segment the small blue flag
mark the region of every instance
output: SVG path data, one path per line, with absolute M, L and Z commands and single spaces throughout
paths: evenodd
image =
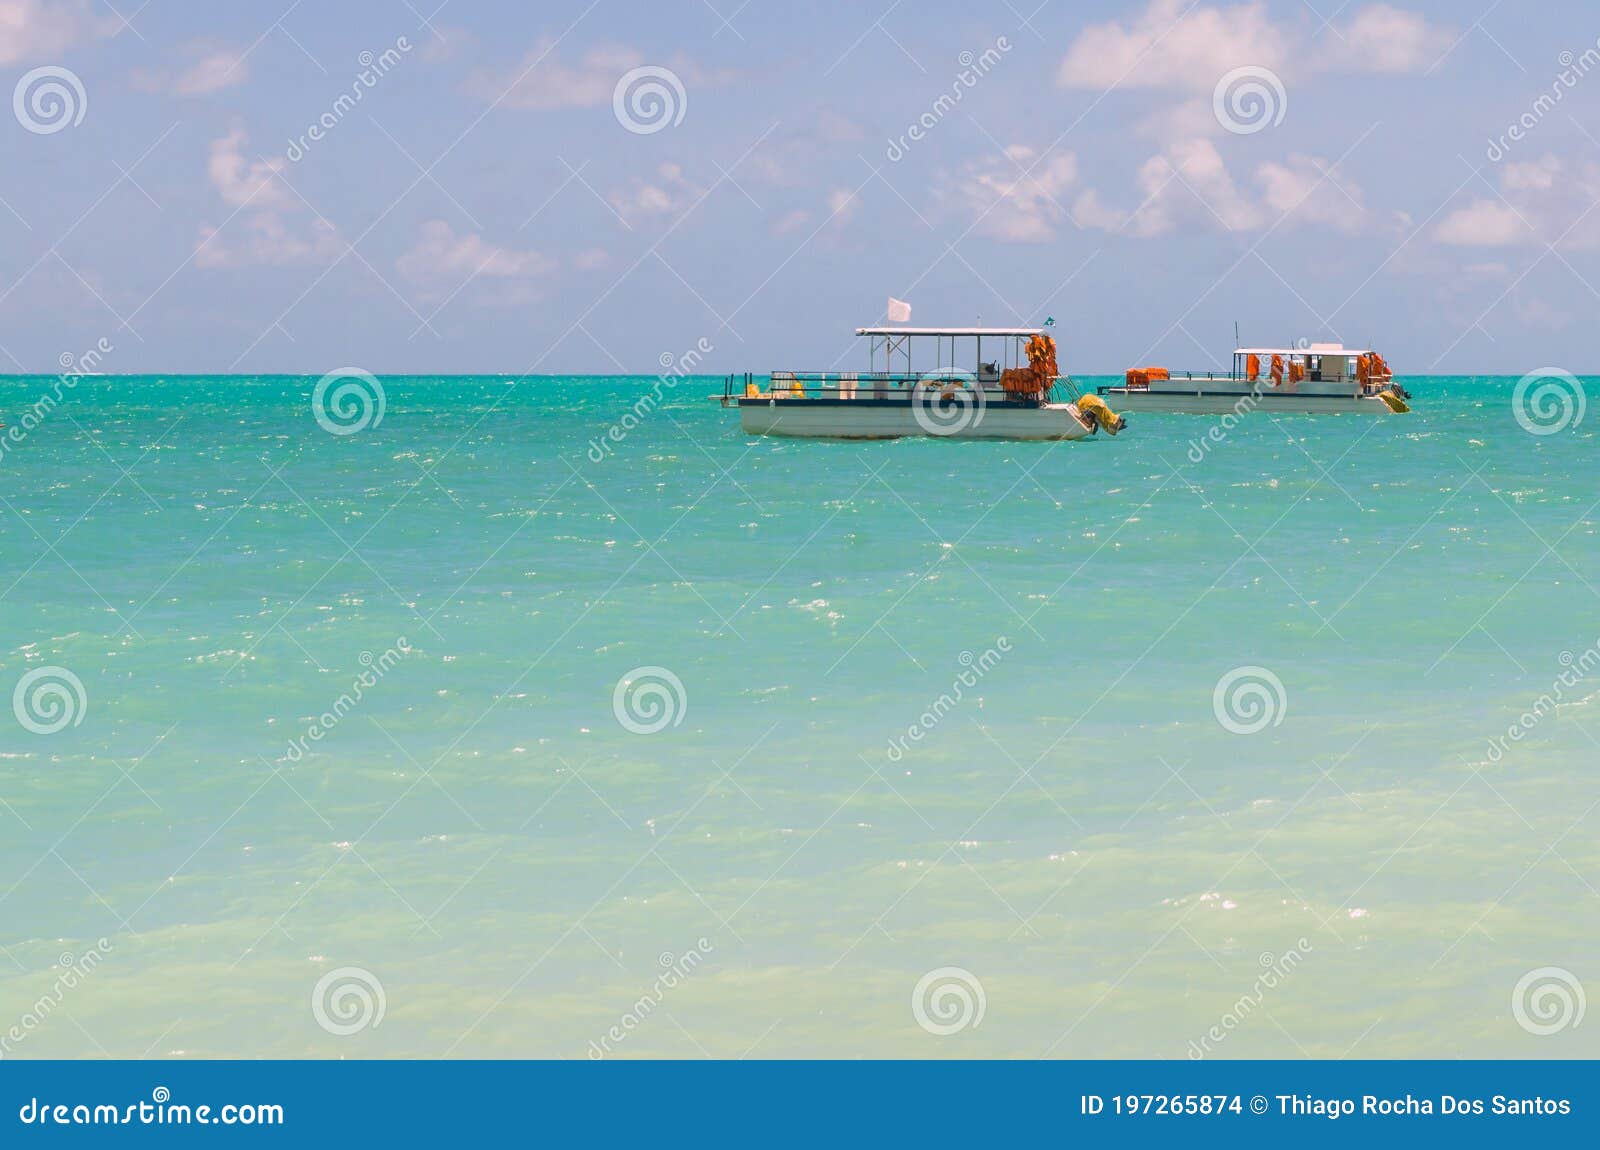
M 1044 324 L 1047 327 L 1054 326 L 1055 321 L 1053 316 L 1048 316 Z

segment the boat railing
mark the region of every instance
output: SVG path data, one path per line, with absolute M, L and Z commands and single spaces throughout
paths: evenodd
M 770 390 L 845 390 L 889 387 L 912 388 L 925 377 L 923 373 L 861 372 L 807 372 L 775 371 L 768 376 Z
M 748 373 L 726 375 L 722 400 L 725 406 L 740 398 L 842 398 L 904 396 L 908 399 L 918 384 L 980 386 L 986 402 L 1016 398 L 1001 386 L 998 378 L 977 379 L 969 372 L 941 373 L 940 368 L 926 373 L 860 372 L 801 372 L 775 371 L 764 377 Z M 1054 401 L 1074 401 L 1080 392 L 1068 377 L 1062 375 L 1054 381 L 1048 397 Z
M 1171 370 L 1168 376 L 1172 380 L 1196 381 L 1194 380 L 1233 382 L 1244 381 L 1247 377 L 1240 373 L 1232 371 L 1208 371 L 1204 372 Z
M 944 374 L 936 369 L 927 373 L 774 371 L 765 378 L 765 389 L 761 387 L 762 378 L 749 373 L 725 378 L 725 397 L 751 394 L 750 387 L 761 388 L 760 394 L 806 396 L 895 392 L 909 393 L 919 384 L 980 386 L 986 394 L 1005 395 L 997 378 L 976 379 L 970 372 Z

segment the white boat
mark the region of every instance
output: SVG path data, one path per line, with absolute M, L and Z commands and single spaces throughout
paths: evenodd
M 722 406 L 738 406 L 743 430 L 749 434 L 846 439 L 885 439 L 916 436 L 1016 440 L 1077 440 L 1103 429 L 1113 436 L 1126 425 L 1099 396 L 1079 394 L 1057 370 L 1055 339 L 1038 327 L 858 327 L 856 335 L 870 340 L 869 370 L 862 372 L 771 372 L 764 391 L 752 375 L 726 377 Z M 913 348 L 935 364 L 920 371 L 913 368 Z M 956 366 L 968 340 L 973 341 L 970 368 Z M 984 360 L 986 339 L 994 359 Z
M 1409 394 L 1398 385 L 1382 356 L 1370 349 L 1351 349 L 1332 343 L 1313 343 L 1301 348 L 1236 348 L 1229 372 L 1172 372 L 1159 367 L 1129 369 L 1123 385 L 1097 387 L 1098 393 L 1120 410 L 1204 414 L 1244 414 L 1253 410 L 1281 413 L 1319 413 L 1350 412 L 1380 415 L 1409 412 Z

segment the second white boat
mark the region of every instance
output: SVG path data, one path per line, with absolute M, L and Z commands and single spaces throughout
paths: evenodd
M 1232 369 L 1226 372 L 1170 372 L 1160 366 L 1130 369 L 1122 386 L 1099 386 L 1098 393 L 1120 410 L 1204 414 L 1245 414 L 1254 410 L 1294 414 L 1347 412 L 1380 415 L 1409 413 L 1409 394 L 1397 384 L 1387 364 L 1376 351 L 1315 343 L 1301 348 L 1242 348 L 1234 350 Z

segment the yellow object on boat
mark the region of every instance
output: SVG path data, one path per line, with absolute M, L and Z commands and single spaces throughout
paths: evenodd
M 1086 394 L 1078 398 L 1076 405 L 1080 413 L 1091 426 L 1102 428 L 1110 435 L 1115 435 L 1126 426 L 1125 420 L 1114 413 L 1099 395 Z
M 1389 390 L 1377 392 L 1377 398 L 1386 404 L 1393 413 L 1405 413 L 1410 411 L 1409 407 L 1397 393 Z

